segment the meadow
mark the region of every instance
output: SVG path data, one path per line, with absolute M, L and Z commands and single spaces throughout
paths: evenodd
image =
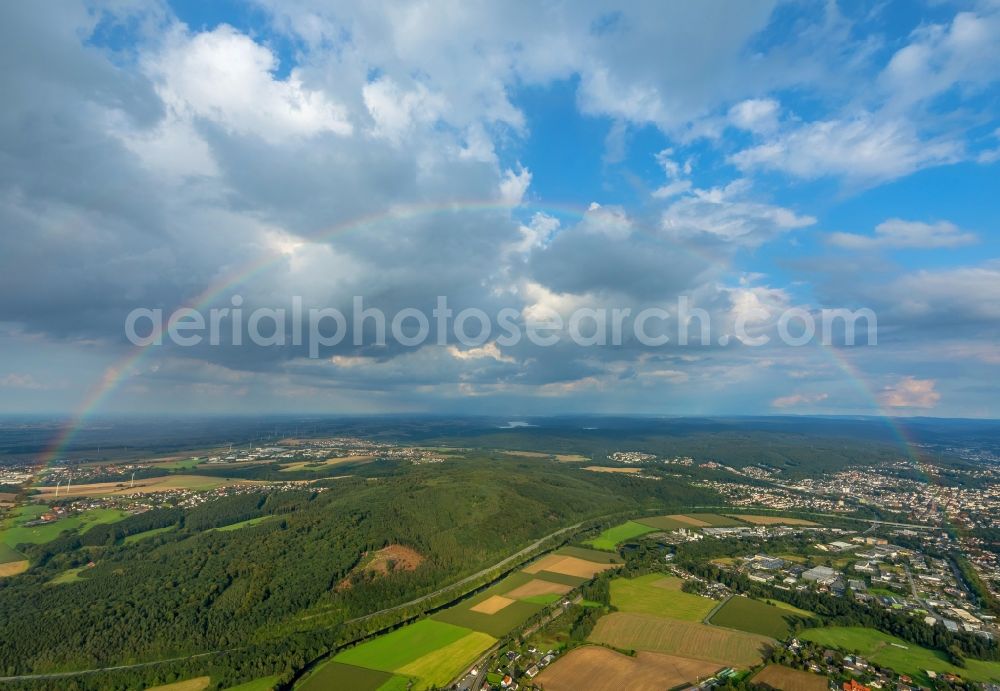
M 760 663 L 766 650 L 775 644 L 774 640 L 764 636 L 714 627 L 689 621 L 680 621 L 647 614 L 623 612 L 614 612 L 599 619 L 589 638 L 592 642 L 609 645 L 622 649 L 631 649 L 659 652 L 731 666 L 749 667 Z
M 210 529 L 221 532 L 226 532 L 256 525 L 276 517 L 269 515 L 257 517 L 213 529 Z
M 800 638 L 826 646 L 840 648 L 847 651 L 860 653 L 872 662 L 888 667 L 899 673 L 907 674 L 929 685 L 930 681 L 924 671 L 949 672 L 968 680 L 977 681 L 1000 680 L 1000 662 L 989 662 L 967 659 L 965 668 L 956 667 L 949 662 L 943 652 L 927 649 L 876 630 L 858 627 L 828 627 L 808 629 L 799 634 Z
M 227 688 L 225 691 L 271 691 L 278 682 L 279 677 L 275 675 L 261 678 L 235 686 Z
M 632 521 L 628 521 L 620 525 L 609 528 L 593 539 L 588 540 L 584 543 L 599 550 L 615 551 L 618 545 L 631 539 L 654 531 L 654 528 Z
M 686 593 L 681 590 L 683 580 L 658 573 L 654 573 L 631 579 L 618 578 L 611 581 L 611 604 L 621 611 L 647 614 L 685 621 L 701 621 L 718 604 L 714 600 L 697 595 Z
M 791 631 L 788 619 L 793 613 L 768 604 L 741 596 L 733 596 L 711 617 L 710 624 L 763 635 L 780 640 L 787 638 Z
M 123 544 L 131 544 L 150 537 L 174 530 L 175 526 L 171 525 L 160 528 L 156 528 L 127 536 L 123 540 Z
M 301 691 L 326 691 L 330 689 L 350 689 L 358 691 L 378 691 L 386 687 L 394 679 L 393 673 L 330 661 L 320 666 L 305 679 L 300 686 Z M 399 677 L 403 681 L 405 689 L 406 678 Z
M 472 632 L 466 628 L 432 619 L 424 619 L 343 651 L 335 656 L 335 662 L 386 671 L 393 671 L 464 637 Z
M 446 686 L 470 662 L 492 645 L 497 639 L 487 634 L 432 619 L 424 619 L 346 650 L 335 656 L 333 662 L 343 666 L 326 671 L 327 664 L 310 677 L 311 688 L 382 688 L 385 683 L 397 683 L 388 678 L 381 680 L 378 686 L 370 687 L 347 684 L 342 677 L 349 672 L 360 679 L 362 672 L 342 669 L 345 667 L 364 668 L 418 679 L 413 688 L 419 688 Z M 322 681 L 312 681 L 322 673 L 327 677 L 337 675 L 339 686 L 331 683 L 322 687 Z M 374 683 L 374 675 L 367 676 Z
M 0 541 L 9 547 L 15 547 L 19 544 L 43 544 L 54 540 L 64 531 L 80 529 L 86 530 L 96 525 L 115 522 L 127 516 L 126 512 L 113 509 L 94 509 L 81 514 L 60 519 L 49 523 L 33 526 L 25 526 L 24 523 L 35 519 L 49 509 L 43 505 L 30 505 L 21 508 L 12 519 L 8 519 L 6 526 L 0 533 Z

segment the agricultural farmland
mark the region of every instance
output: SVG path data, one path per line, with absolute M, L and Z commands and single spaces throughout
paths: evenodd
M 784 691 L 826 691 L 828 684 L 826 677 L 821 675 L 794 669 L 782 665 L 770 664 L 754 676 L 752 680 L 754 684 L 760 684 Z
M 718 603 L 709 598 L 683 592 L 681 588 L 683 581 L 678 578 L 657 573 L 653 573 L 632 579 L 616 578 L 611 583 L 611 602 L 619 611 L 648 614 L 685 621 L 702 621 Z
M 786 638 L 791 631 L 788 619 L 793 616 L 793 612 L 741 596 L 733 596 L 711 618 L 710 623 L 716 626 L 720 626 L 763 635 L 782 640 Z
M 543 672 L 536 680 L 538 685 L 549 691 L 575 691 L 582 688 L 595 691 L 617 691 L 623 687 L 622 680 L 628 679 L 628 689 L 638 691 L 659 691 L 710 676 L 719 669 L 719 664 L 659 653 L 640 652 L 633 658 L 603 647 L 585 646 L 571 651 Z
M 664 653 L 736 667 L 749 667 L 760 663 L 768 649 L 776 643 L 769 637 L 714 627 L 689 621 L 682 621 L 646 614 L 623 612 L 614 612 L 599 619 L 589 638 L 592 642 L 622 648 Z
M 631 539 L 654 531 L 654 528 L 632 521 L 628 521 L 620 525 L 604 530 L 601 534 L 585 543 L 599 550 L 614 551 L 618 545 Z
M 819 524 L 805 519 L 763 515 L 735 514 L 726 514 L 730 517 L 748 523 L 755 525 L 777 525 L 800 526 L 815 526 Z
M 133 482 L 107 482 L 74 484 L 70 488 L 62 487 L 58 489 L 58 497 L 97 497 L 152 493 L 176 490 L 210 490 L 218 487 L 254 483 L 250 481 L 229 480 L 205 476 L 180 474 L 138 479 Z M 48 501 L 56 498 L 57 487 L 52 486 L 37 487 L 38 493 L 34 498 L 40 501 Z
M 360 691 L 378 691 L 382 689 L 390 688 L 394 679 L 399 679 L 404 689 L 407 681 L 406 677 L 397 677 L 392 673 L 335 662 L 328 662 L 311 674 L 301 685 L 301 691 L 325 691 L 329 689 L 350 689 Z
M 446 685 L 467 663 L 492 645 L 496 639 L 486 634 L 433 619 L 424 619 L 346 650 L 335 656 L 333 662 L 341 665 L 395 674 L 418 679 L 415 688 Z M 323 673 L 327 676 L 348 671 L 340 668 L 334 668 L 334 672 L 324 672 L 325 665 L 309 681 Z M 320 686 L 318 681 L 313 681 L 314 686 L 305 688 L 332 688 Z M 389 681 L 386 677 L 381 683 Z

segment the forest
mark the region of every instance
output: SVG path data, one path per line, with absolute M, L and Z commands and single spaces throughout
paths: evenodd
M 644 510 L 677 508 L 719 501 L 713 493 L 678 482 L 652 481 L 583 471 L 547 462 L 497 459 L 488 463 L 457 461 L 411 467 L 399 474 L 328 481 L 309 489 L 238 494 L 189 509 L 154 510 L 41 546 L 24 547 L 34 566 L 25 575 L 0 582 L 0 676 L 93 668 L 221 651 L 218 655 L 158 667 L 154 674 L 169 675 L 172 668 L 213 668 L 213 682 L 244 680 L 247 673 L 285 674 L 336 644 L 344 634 L 343 622 L 418 596 L 495 563 L 538 538 L 585 519 Z M 368 552 L 398 543 L 416 550 L 426 559 L 413 571 L 391 571 L 380 578 L 353 579 L 351 588 L 338 587 Z M 128 686 L 127 679 L 147 671 L 74 678 L 83 688 Z M 48 583 L 64 571 L 93 562 L 76 580 L 58 585 Z M 212 530 L 262 515 L 274 518 L 232 531 Z M 123 538 L 170 525 L 173 529 L 126 544 Z

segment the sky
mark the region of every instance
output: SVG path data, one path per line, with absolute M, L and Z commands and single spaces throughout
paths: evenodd
M 0 413 L 110 414 L 115 413 L 478 413 L 518 416 L 580 412 L 682 415 L 785 414 L 1000 417 L 1000 2 L 553 2 L 103 1 L 1 4 L 0 19 Z M 126 324 L 133 311 L 240 308 L 280 314 L 265 325 L 291 329 L 292 302 L 348 315 L 340 343 L 238 343 L 226 327 L 218 343 L 132 345 Z M 449 331 L 432 340 L 378 339 L 373 322 L 354 323 L 355 296 L 392 318 L 410 309 L 429 316 L 442 296 L 453 310 L 512 311 L 518 329 L 563 321 L 546 343 L 504 338 L 496 323 L 470 342 Z M 780 340 L 835 309 L 870 310 L 877 320 L 877 343 L 813 338 L 794 346 Z M 573 339 L 571 325 L 585 333 L 616 308 L 632 315 L 622 338 L 602 345 Z M 636 336 L 635 315 L 653 310 L 644 331 L 670 339 L 653 345 Z M 399 331 L 411 337 L 420 321 L 411 315 Z

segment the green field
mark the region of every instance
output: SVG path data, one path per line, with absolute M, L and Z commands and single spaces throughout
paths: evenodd
M 264 677 L 228 688 L 224 691 L 270 691 L 277 683 L 280 677 L 274 676 Z
M 0 564 L 25 560 L 27 558 L 4 542 L 0 542 Z
M 577 586 L 588 581 L 589 579 L 582 577 L 567 575 L 543 570 L 534 574 L 534 577 L 552 582 L 573 586 Z
M 505 595 L 512 590 L 536 578 L 562 583 L 565 581 L 543 576 L 546 572 L 532 575 L 521 571 L 515 571 L 496 584 L 457 604 L 433 615 L 431 619 L 485 633 L 497 638 L 505 636 L 546 605 L 557 600 L 560 596 L 541 596 L 518 599 L 511 604 L 492 614 L 473 611 L 471 608 L 494 596 Z M 567 585 L 577 585 L 584 580 L 566 576 L 574 580 Z M 586 553 L 590 550 L 580 550 Z
M 779 600 L 766 600 L 766 603 L 784 611 L 804 617 L 814 617 L 815 613 L 794 606 Z
M 246 527 L 257 525 L 269 519 L 274 518 L 274 516 L 268 515 L 254 518 L 213 529 L 212 530 L 223 532 L 231 531 Z
M 79 573 L 86 567 L 78 567 L 65 570 L 57 576 L 49 581 L 50 584 L 56 585 L 74 582 L 80 580 Z
M 637 522 L 657 530 L 671 531 L 683 528 L 692 529 L 696 528 L 689 523 L 686 523 L 669 516 L 656 516 L 635 519 Z
M 131 544 L 147 538 L 173 530 L 176 527 L 172 525 L 164 527 L 152 529 L 124 537 L 123 544 Z
M 709 623 L 713 625 L 735 629 L 752 633 L 756 633 L 781 640 L 785 639 L 791 631 L 788 620 L 792 613 L 774 606 L 740 596 L 734 596 L 727 601 L 712 617 Z
M 470 607 L 477 603 L 472 600 L 465 602 L 432 615 L 433 620 L 487 634 L 494 637 L 499 638 L 504 636 L 519 626 L 531 616 L 541 610 L 544 606 L 528 599 L 515 601 L 511 604 L 492 614 L 471 611 Z
M 774 641 L 768 637 L 716 627 L 691 621 L 679 621 L 647 614 L 614 612 L 599 619 L 588 640 L 626 650 L 632 649 L 666 653 L 728 665 L 746 667 L 758 664 Z
M 94 509 L 75 516 L 60 519 L 46 524 L 28 527 L 21 524 L 39 518 L 49 507 L 42 505 L 30 505 L 20 508 L 13 518 L 8 520 L 5 527 L 0 533 L 0 541 L 10 547 L 15 547 L 19 544 L 42 544 L 52 541 L 64 531 L 82 528 L 84 532 L 93 526 L 105 523 L 112 523 L 128 515 L 126 512 L 114 509 Z
M 650 532 L 652 532 L 656 529 L 633 521 L 628 521 L 620 525 L 608 529 L 604 531 L 598 536 L 584 543 L 600 550 L 615 551 L 618 545 L 631 539 Z
M 431 619 L 424 619 L 338 653 L 333 660 L 340 663 L 387 671 L 393 671 L 458 640 L 471 633 L 470 629 Z
M 563 546 L 554 552 L 561 555 L 572 556 L 592 562 L 604 564 L 611 564 L 622 563 L 622 559 L 619 555 L 582 547 L 572 546 Z
M 401 675 L 417 677 L 420 681 L 414 688 L 420 689 L 428 686 L 445 687 L 482 653 L 491 647 L 496 639 L 484 633 L 474 632 L 456 641 L 422 657 L 396 670 Z
M 156 463 L 156 467 L 159 468 L 173 470 L 186 470 L 194 468 L 201 462 L 201 458 L 190 458 L 188 459 L 158 463 Z
M 968 680 L 977 681 L 1000 680 L 1000 662 L 989 662 L 967 659 L 965 668 L 960 668 L 950 663 L 943 652 L 927 649 L 876 630 L 857 627 L 829 627 L 808 629 L 799 634 L 799 638 L 830 647 L 836 647 L 847 651 L 860 653 L 871 662 L 888 667 L 899 673 L 907 674 L 929 685 L 930 681 L 926 676 L 924 670 L 939 672 L 949 672 Z
M 675 577 L 655 573 L 632 579 L 618 578 L 611 581 L 611 603 L 621 611 L 650 614 L 685 621 L 701 621 L 717 604 L 713 599 L 683 592 L 681 588 L 683 581 Z
M 388 672 L 350 665 L 332 661 L 322 665 L 306 678 L 299 688 L 303 691 L 326 691 L 330 689 L 355 689 L 359 691 L 377 691 L 390 681 L 394 675 Z
M 526 602 L 543 605 L 549 605 L 559 601 L 562 597 L 562 595 L 549 593 L 551 594 L 528 596 L 520 599 Z

